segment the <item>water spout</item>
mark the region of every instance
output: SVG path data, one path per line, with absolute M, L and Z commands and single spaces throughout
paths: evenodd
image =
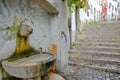
M 42 48 L 40 46 L 39 50 L 40 48 L 39 52 L 40 50 L 40 55 L 42 52 Z

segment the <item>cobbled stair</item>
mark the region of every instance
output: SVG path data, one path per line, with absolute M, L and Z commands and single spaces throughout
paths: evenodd
M 71 50 L 70 51 L 70 59 L 69 64 L 70 68 L 74 70 L 73 72 L 74 76 L 70 78 L 68 76 L 68 80 L 120 80 L 120 22 L 113 22 L 109 23 L 101 23 L 97 25 L 89 25 L 87 30 L 81 34 L 78 34 L 77 39 L 78 39 L 77 44 L 79 45 Z M 67 72 L 66 74 L 68 74 Z M 71 72 L 72 74 L 72 71 Z M 95 75 L 97 76 L 94 76 Z

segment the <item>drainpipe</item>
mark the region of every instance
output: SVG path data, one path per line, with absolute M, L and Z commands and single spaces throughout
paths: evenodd
M 71 25 L 67 27 L 69 27 L 69 31 L 70 41 L 70 49 L 72 49 L 72 33 L 71 26 Z
M 75 21 L 76 27 L 75 36 L 75 40 L 77 40 L 77 28 L 78 27 L 77 23 L 78 25 L 77 20 L 77 6 L 75 6 Z
M 69 13 L 68 22 L 69 33 L 70 39 L 70 49 L 72 49 L 72 36 L 71 23 L 71 13 Z
M 77 6 L 75 6 L 75 19 L 76 27 L 75 38 L 77 41 L 77 34 L 79 31 L 79 26 L 80 28 L 79 23 L 79 7 Z

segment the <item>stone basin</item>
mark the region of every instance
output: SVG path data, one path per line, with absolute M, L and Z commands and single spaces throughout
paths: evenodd
M 32 78 L 37 77 L 46 73 L 50 70 L 50 67 L 54 65 L 55 61 L 55 56 L 50 53 L 42 52 L 43 53 L 33 55 L 31 56 L 18 59 L 11 61 L 6 60 L 2 61 L 2 65 L 5 71 L 9 74 L 15 77 L 20 78 L 30 78 L 28 79 Z

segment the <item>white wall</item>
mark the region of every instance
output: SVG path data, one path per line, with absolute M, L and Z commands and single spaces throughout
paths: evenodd
M 40 46 L 41 47 L 42 45 L 43 50 L 47 49 L 50 45 L 50 35 L 48 20 L 49 16 L 45 10 L 39 5 L 34 5 L 34 2 L 33 4 L 31 0 L 29 5 L 27 0 L 25 2 L 24 0 L 20 2 L 19 1 L 11 0 L 5 2 L 7 6 L 7 7 L 4 5 L 2 1 L 0 1 L 0 6 L 1 4 L 0 9 L 1 7 L 0 12 L 1 12 L 0 15 L 0 23 L 1 21 L 0 27 L 4 27 L 11 26 L 14 18 L 12 17 L 17 16 L 20 18 L 22 16 L 23 18 L 27 18 L 30 20 L 26 23 L 29 25 L 33 28 L 33 33 L 30 37 L 30 42 L 31 46 L 38 50 Z M 14 39 L 9 39 L 10 36 L 5 36 L 10 34 L 7 33 L 7 30 L 6 32 L 0 31 L 0 44 L 1 42 L 0 48 L 1 46 L 0 51 L 1 51 L 0 54 L 1 57 L 0 60 L 6 58 L 5 56 L 9 56 L 11 55 L 7 55 L 13 53 L 15 49 L 15 39 L 13 38 Z M 30 21 L 31 17 L 34 23 L 34 26 Z
M 75 13 L 74 11 L 71 15 L 71 21 L 72 25 L 71 23 L 72 27 L 72 42 L 76 41 L 75 40 L 75 32 L 76 28 L 75 17 Z
M 101 0 L 95 0 L 97 1 L 93 0 L 89 0 L 90 10 L 89 8 L 90 12 L 89 10 L 90 14 L 90 17 L 89 20 L 90 18 L 89 22 L 91 20 L 100 21 L 101 17 L 100 18 L 101 12 Z M 95 7 L 95 11 L 94 9 Z M 92 13 L 92 14 L 91 15 L 91 13 Z
M 69 38 L 68 21 L 68 16 L 67 1 L 57 0 L 48 0 L 52 5 L 56 7 L 56 8 L 59 12 L 59 14 L 57 15 L 51 15 L 47 13 L 48 12 L 39 5 L 39 4 L 33 2 L 36 0 L 9 0 L 5 1 L 5 5 L 4 2 L 1 0 L 0 1 L 0 27 L 4 27 L 12 25 L 13 19 L 13 18 L 15 15 L 25 17 L 33 20 L 34 24 L 30 24 L 32 23 L 29 21 L 26 23 L 33 27 L 33 32 L 31 36 L 30 37 L 30 42 L 31 46 L 37 50 L 41 47 L 43 48 L 43 51 L 47 51 L 51 50 L 52 43 L 53 44 L 57 44 L 56 64 L 56 70 L 59 71 L 63 71 L 67 68 L 68 62 L 68 58 L 69 42 Z M 0 61 L 3 59 L 5 59 L 11 55 L 15 50 L 15 46 L 16 42 L 14 38 L 10 39 L 8 38 L 11 36 L 7 36 L 5 35 L 10 35 L 5 31 L 0 31 Z
M 67 1 L 63 2 L 62 0 L 48 0 L 53 3 L 54 6 L 58 9 L 59 13 L 57 16 L 49 16 L 49 20 L 50 34 L 51 35 L 50 39 L 51 43 L 50 43 L 51 45 L 55 43 L 56 45 L 57 43 L 58 51 L 57 49 L 57 54 L 56 67 L 58 71 L 64 71 L 67 67 L 68 63 L 68 59 L 69 55 L 68 57 L 69 43 L 69 36 L 68 21 L 68 12 L 67 5 Z M 65 35 L 61 33 L 64 32 L 65 34 Z
M 108 8 L 107 19 L 110 21 L 113 19 L 117 20 L 119 13 L 118 14 L 118 9 L 119 9 L 117 5 L 118 5 L 119 0 L 116 2 L 112 0 L 108 0 Z M 115 12 L 115 7 L 117 10 Z M 110 6 L 110 4 L 111 4 L 111 5 Z

